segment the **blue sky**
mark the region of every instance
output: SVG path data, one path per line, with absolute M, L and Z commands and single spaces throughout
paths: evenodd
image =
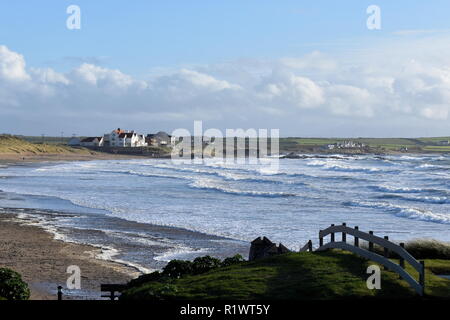
M 46 126 L 50 134 L 60 133 L 60 123 L 73 118 L 73 130 L 94 134 L 93 123 L 100 126 L 99 130 L 124 125 L 147 131 L 153 128 L 170 130 L 191 126 L 194 116 L 220 128 L 241 126 L 254 127 L 283 127 L 286 135 L 357 135 L 406 135 L 444 135 L 448 126 L 446 63 L 450 8 L 449 1 L 266 1 L 262 0 L 232 1 L 106 1 L 95 0 L 64 1 L 44 0 L 37 2 L 17 0 L 0 3 L 0 45 L 5 47 L 3 54 L 4 88 L 12 88 L 9 65 L 20 55 L 23 59 L 25 74 L 21 79 L 30 86 L 26 92 L 10 90 L 0 97 L 0 125 L 13 133 L 40 134 L 39 127 Z M 414 74 L 375 72 L 381 70 L 385 60 L 393 57 L 401 62 L 413 61 L 421 65 Z M 382 29 L 375 31 L 366 28 L 366 8 L 373 3 L 381 8 Z M 379 85 L 371 85 L 387 80 L 390 87 L 381 93 L 395 95 L 396 105 L 389 108 L 389 122 L 382 125 L 378 111 L 395 96 L 380 98 Z M 67 30 L 66 25 L 66 7 L 76 3 L 81 9 L 81 30 Z M 73 114 L 85 109 L 114 113 L 111 118 L 94 122 Z M 111 105 L 112 100 L 121 102 L 124 108 L 136 108 L 136 119 L 120 119 L 120 105 Z M 369 78 L 365 69 L 351 79 L 351 68 L 359 70 L 373 63 Z M 378 126 L 357 125 L 368 118 L 380 120 Z M 351 109 L 364 103 L 367 98 L 372 110 Z M 120 98 L 110 99 L 111 93 L 104 90 L 121 91 Z M 58 80 L 41 80 L 50 70 Z M 433 94 L 428 101 L 424 99 L 419 106 L 413 99 Z M 439 69 L 432 75 L 426 73 L 424 67 Z M 249 109 L 248 114 L 232 115 L 237 110 Z M 175 91 L 178 99 L 168 99 Z M 95 89 L 83 85 L 87 80 Z M 30 90 L 35 90 L 36 97 L 31 97 Z M 442 52 L 442 56 L 436 58 L 436 51 Z M 298 117 L 299 122 L 292 122 L 293 117 Z M 444 79 L 440 85 L 435 79 Z M 125 91 L 115 90 L 115 85 Z M 19 124 L 12 127 L 12 120 Z
M 366 9 L 374 1 L 297 1 L 232 0 L 226 1 L 141 1 L 106 0 L 86 1 L 65 1 L 43 0 L 35 3 L 20 0 L 0 3 L 0 39 L 12 49 L 26 56 L 29 63 L 34 66 L 53 66 L 61 68 L 67 57 L 104 59 L 103 63 L 132 74 L 141 74 L 153 67 L 210 63 L 239 58 L 273 58 L 305 54 L 313 48 L 330 52 L 350 42 L 352 46 L 391 37 L 391 33 L 399 30 L 444 29 L 449 27 L 450 2 L 446 1 L 375 1 L 382 9 L 382 30 L 374 32 L 366 28 Z M 66 8 L 72 4 L 78 4 L 82 11 L 82 30 L 72 31 L 65 28 Z

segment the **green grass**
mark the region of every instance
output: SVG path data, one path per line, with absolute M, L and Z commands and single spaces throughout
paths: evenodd
M 441 259 L 448 260 L 450 266 L 450 245 L 449 243 L 436 240 L 432 239 L 416 239 L 410 241 L 405 244 L 405 249 L 414 257 L 418 260 L 427 259 Z M 384 251 L 383 248 L 375 244 L 373 248 L 374 252 L 380 255 L 384 255 Z M 389 255 L 390 258 L 398 258 L 398 255 L 391 251 L 390 250 Z M 368 251 L 368 243 L 364 241 L 360 246 Z
M 382 290 L 367 290 L 366 281 L 369 275 L 366 274 L 367 266 L 372 263 L 353 254 L 337 250 L 324 252 L 304 253 L 292 253 L 265 259 L 213 270 L 205 274 L 184 277 L 174 280 L 167 280 L 160 282 L 149 282 L 139 286 L 131 288 L 123 293 L 123 299 L 240 299 L 244 300 L 261 299 L 333 299 L 372 298 L 376 299 L 391 298 L 399 298 L 410 299 L 418 297 L 405 281 L 399 279 L 398 274 L 387 271 L 382 271 Z M 429 298 L 450 298 L 450 280 L 443 279 L 436 276 L 432 272 L 450 271 L 450 261 L 442 260 L 426 260 L 427 269 L 426 282 L 428 287 L 426 292 Z
M 290 137 L 286 138 L 280 138 L 280 152 L 291 152 L 313 150 L 320 150 L 319 148 L 326 146 L 326 145 L 349 140 L 364 144 L 369 147 L 371 152 L 381 152 L 386 151 L 390 152 L 394 151 L 397 152 L 402 151 L 403 148 L 408 148 L 408 152 L 429 153 L 435 153 L 450 152 L 450 146 L 443 145 L 439 145 L 440 140 L 441 141 L 449 140 L 450 138 L 446 137 L 420 138 L 309 138 Z M 334 150 L 330 152 L 337 152 Z
M 422 148 L 424 151 L 437 152 L 450 152 L 450 146 L 426 146 Z

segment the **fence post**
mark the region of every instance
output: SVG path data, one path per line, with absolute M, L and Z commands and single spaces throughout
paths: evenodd
M 359 247 L 359 238 L 355 236 L 354 239 L 354 245 L 355 247 Z M 355 230 L 359 230 L 359 227 L 357 226 L 354 227 Z
M 310 239 L 308 242 L 308 251 L 310 252 L 314 251 L 312 249 L 312 242 Z
M 335 234 L 333 231 L 331 234 L 331 242 L 334 242 L 335 240 Z M 332 224 L 330 225 L 333 227 L 336 225 Z
M 322 247 L 323 245 L 323 237 L 319 236 L 319 247 Z M 324 230 L 320 230 L 319 233 L 320 236 L 320 233 Z
M 342 232 L 342 242 L 346 242 L 346 233 L 344 232 Z M 346 225 L 346 223 L 341 224 L 345 227 Z
M 385 247 L 384 248 L 384 256 L 387 260 L 388 259 L 389 253 L 389 249 Z M 388 236 L 384 236 L 385 241 L 386 240 L 389 240 L 389 237 Z M 383 268 L 386 270 L 389 268 L 385 267 Z
M 57 290 L 58 288 L 57 295 L 57 299 L 58 301 L 62 301 L 62 286 L 58 286 Z
M 424 295 L 425 291 L 425 261 L 420 261 L 422 267 L 421 270 L 419 280 L 419 282 L 422 287 L 422 295 Z
M 399 264 L 401 267 L 401 268 L 405 269 L 405 265 L 404 258 L 401 256 L 400 255 Z M 400 243 L 400 245 L 404 250 L 405 245 L 404 243 Z
M 371 251 L 372 253 L 373 249 L 373 244 L 370 240 L 369 243 L 369 251 Z M 369 231 L 369 234 L 372 235 L 375 233 L 373 231 Z

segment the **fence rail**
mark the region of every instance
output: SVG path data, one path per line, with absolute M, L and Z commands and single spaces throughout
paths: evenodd
M 313 250 L 312 245 L 312 241 L 310 240 L 301 248 L 300 248 L 299 252 L 309 252 L 307 251 L 312 252 Z
M 390 241 L 387 236 L 382 238 L 374 235 L 372 230 L 368 233 L 360 231 L 358 227 L 350 228 L 345 223 L 341 225 L 332 225 L 326 229 L 319 232 L 319 241 L 320 245 L 317 251 L 321 251 L 333 248 L 346 250 L 381 264 L 386 268 L 397 273 L 415 289 L 420 295 L 424 295 L 425 285 L 425 267 L 423 261 L 418 261 L 410 254 L 405 250 L 403 244 L 398 245 Z M 419 281 L 415 280 L 409 273 L 405 271 L 405 260 L 419 273 Z M 397 264 L 388 259 L 390 251 L 396 253 L 400 258 L 400 263 Z M 383 256 L 374 252 L 374 244 L 380 245 L 383 249 Z M 369 243 L 369 250 L 360 247 L 360 243 L 361 238 Z M 342 233 L 342 241 L 336 241 L 335 233 Z M 354 240 L 353 244 L 347 243 L 347 235 L 353 236 Z M 330 234 L 330 242 L 324 244 L 324 238 Z

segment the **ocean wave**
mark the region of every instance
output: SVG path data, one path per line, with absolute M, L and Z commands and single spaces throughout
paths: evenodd
M 333 161 L 331 162 L 329 161 L 315 160 L 307 163 L 308 166 L 315 166 L 322 167 L 327 170 L 337 171 L 344 172 L 349 172 L 372 173 L 377 173 L 381 172 L 386 173 L 391 172 L 393 171 L 384 170 L 374 167 L 364 167 L 352 166 L 344 164 L 337 163 Z
M 205 255 L 208 253 L 208 249 L 203 248 L 197 249 L 195 249 L 183 246 L 179 246 L 179 247 L 165 251 L 164 253 L 159 254 L 153 258 L 157 261 L 168 262 L 175 259 L 182 260 L 191 260 L 196 257 L 200 256 L 200 254 Z
M 368 188 L 374 191 L 383 192 L 402 193 L 420 193 L 426 191 L 426 189 L 417 188 L 401 187 L 396 187 L 384 185 L 380 185 L 382 186 L 368 186 Z
M 422 196 L 424 197 L 416 196 L 418 197 L 411 196 L 407 196 L 396 194 L 384 194 L 386 195 L 381 195 L 376 198 L 381 199 L 395 199 L 407 201 L 418 202 L 426 203 L 439 204 L 446 204 L 450 203 L 450 199 L 446 197 L 428 196 Z
M 426 193 L 444 196 L 450 195 L 450 192 L 446 190 L 431 188 L 421 188 L 401 187 L 397 187 L 386 185 L 375 185 L 371 186 L 368 186 L 368 189 L 378 192 L 389 193 L 404 194 L 408 194 L 415 193 L 413 194 L 422 193 Z
M 394 214 L 395 216 L 418 220 L 443 224 L 450 224 L 450 215 L 441 213 L 436 213 L 426 209 L 408 207 L 382 202 L 355 201 L 354 201 L 348 201 L 341 203 L 345 206 L 366 208 L 370 208 L 382 210 L 388 213 Z
M 199 189 L 209 190 L 213 190 L 224 193 L 231 194 L 246 196 L 265 197 L 271 197 L 269 198 L 278 197 L 292 197 L 297 195 L 292 193 L 278 192 L 259 191 L 253 190 L 244 190 L 232 188 L 221 185 L 215 181 L 204 179 L 198 179 L 189 185 L 194 188 Z
M 194 174 L 198 173 L 217 177 L 218 177 L 228 181 L 249 182 L 257 183 L 278 184 L 300 185 L 304 186 L 306 183 L 299 181 L 284 181 L 273 176 L 264 176 L 244 174 L 234 173 L 225 171 L 221 172 L 219 171 L 215 172 L 209 171 L 205 171 L 200 169 L 196 170 L 184 169 L 173 170 L 173 168 L 166 168 L 168 169 L 172 169 L 171 171 L 177 172 L 181 172 L 192 173 L 192 175 L 183 175 L 166 173 L 146 172 L 141 172 L 134 170 L 111 170 L 105 171 L 111 173 L 122 174 L 146 177 L 165 178 L 187 180 L 193 181 L 199 176 Z

